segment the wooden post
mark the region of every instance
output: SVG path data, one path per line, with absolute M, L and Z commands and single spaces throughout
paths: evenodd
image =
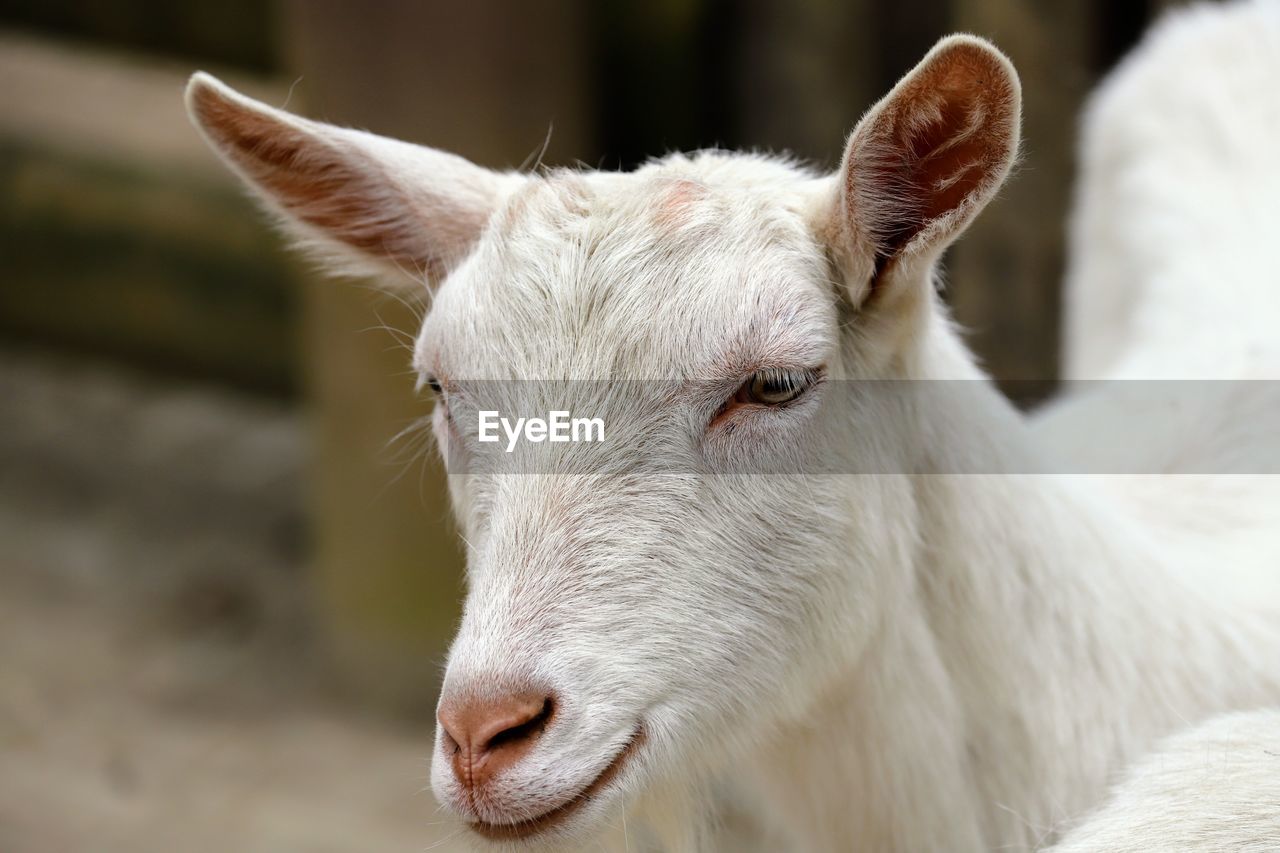
M 793 3 L 776 0 L 748 0 L 741 8 L 741 41 L 732 88 L 737 108 L 740 142 L 746 146 L 791 153 L 826 168 L 836 168 L 843 152 L 843 143 L 859 117 L 883 92 L 877 91 L 877 33 L 867 24 L 875 20 L 875 5 L 865 0 L 799 0 Z
M 362 331 L 385 323 L 413 335 L 417 318 L 396 301 L 351 284 L 315 281 L 305 290 L 305 362 L 316 433 L 314 562 L 318 611 L 348 683 L 373 700 L 400 710 L 428 709 L 433 703 L 444 653 L 456 622 L 462 562 L 448 515 L 444 478 L 438 462 L 404 472 L 389 462 L 388 440 L 428 408 L 414 396 L 407 355 L 390 333 Z M 541 147 L 551 124 L 555 129 L 546 161 L 593 159 L 586 131 L 584 16 L 579 0 L 533 4 L 476 2 L 365 3 L 354 0 L 288 0 L 282 14 L 290 64 L 300 76 L 292 105 L 315 117 L 452 150 L 487 166 L 514 168 Z
M 1060 302 L 1066 222 L 1070 200 L 1078 112 L 1092 79 L 1091 4 L 1064 4 L 1043 0 L 956 0 L 954 28 L 990 38 L 1009 55 L 1019 72 L 1023 86 L 1023 161 L 1008 184 L 947 258 L 948 292 L 960 322 L 972 331 L 972 344 L 989 369 L 1015 399 L 1028 402 L 1048 394 L 1058 373 Z

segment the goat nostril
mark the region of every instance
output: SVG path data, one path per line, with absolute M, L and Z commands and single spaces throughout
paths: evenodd
M 537 713 L 525 720 L 500 731 L 495 734 L 480 746 L 480 751 L 491 752 L 501 749 L 506 744 L 517 744 L 541 733 L 550 722 L 555 707 L 551 698 L 547 696 Z

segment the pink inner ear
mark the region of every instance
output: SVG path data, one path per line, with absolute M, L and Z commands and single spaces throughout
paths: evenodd
M 898 88 L 867 130 L 867 136 L 848 175 L 850 200 L 857 208 L 849 213 L 866 221 L 880 258 L 893 257 L 931 224 L 984 198 L 1007 169 L 1016 130 L 1016 93 L 1008 73 L 997 58 L 984 49 L 961 43 L 944 50 Z
M 340 150 L 338 144 L 315 136 L 272 115 L 233 102 L 209 87 L 197 91 L 193 104 L 198 119 L 223 150 L 266 195 L 294 217 L 353 249 L 389 260 L 408 270 L 420 270 L 436 276 L 443 271 L 444 258 L 425 250 L 431 243 L 424 233 L 429 211 L 418 211 L 414 201 L 378 172 L 380 167 L 354 150 Z M 452 232 L 478 233 L 485 222 L 475 214 L 469 219 L 460 209 L 444 229 L 446 238 Z

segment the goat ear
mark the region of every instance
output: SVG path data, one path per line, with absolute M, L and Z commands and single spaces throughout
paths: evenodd
M 520 176 L 491 172 L 453 154 L 301 118 L 243 96 L 204 72 L 192 76 L 186 91 L 186 104 L 193 122 L 224 161 L 276 212 L 303 247 L 319 254 L 335 272 L 377 276 L 396 269 L 437 279 L 472 249 L 506 189 Z
M 837 237 L 857 276 L 855 303 L 862 303 L 884 275 L 920 274 L 969 223 L 1000 187 L 1015 161 L 1019 141 L 1020 83 L 1010 61 L 991 44 L 973 36 L 955 35 L 942 39 L 911 72 L 862 118 L 850 138 L 843 159 L 837 193 Z

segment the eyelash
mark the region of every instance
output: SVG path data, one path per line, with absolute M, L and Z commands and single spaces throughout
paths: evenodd
M 824 367 L 793 370 L 781 368 L 766 368 L 753 373 L 719 409 L 709 423 L 708 429 L 726 421 L 725 426 L 731 429 L 734 424 L 732 416 L 735 411 L 749 407 L 772 409 L 783 409 L 796 402 L 821 381 L 824 373 Z M 761 392 L 771 385 L 781 386 L 777 400 L 761 399 Z
M 781 368 L 766 368 L 756 372 L 741 386 L 734 396 L 734 402 L 774 407 L 781 406 L 796 400 L 816 384 L 821 376 L 820 369 L 789 370 Z

